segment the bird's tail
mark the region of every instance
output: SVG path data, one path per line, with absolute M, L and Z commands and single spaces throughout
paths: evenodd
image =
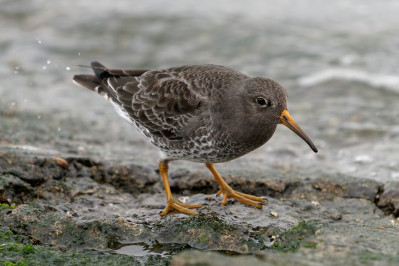
M 108 70 L 105 66 L 98 62 L 92 62 L 90 68 L 92 68 L 94 72 L 95 75 L 87 75 L 83 74 L 74 76 L 73 79 L 74 82 L 85 87 L 102 95 L 104 95 L 106 92 L 103 87 L 102 88 L 101 81 L 105 78 L 110 77 L 111 75 L 108 71 Z
M 91 63 L 91 66 L 81 66 L 84 67 L 88 67 L 93 69 L 95 75 L 86 75 L 84 74 L 80 75 L 76 75 L 73 77 L 73 81 L 78 84 L 83 86 L 104 96 L 104 95 L 115 96 L 114 88 L 110 88 L 108 85 L 108 78 L 113 77 L 115 78 L 114 81 L 121 80 L 121 81 L 125 80 L 133 79 L 140 76 L 149 70 L 135 70 L 113 69 L 109 69 L 100 63 L 95 61 Z

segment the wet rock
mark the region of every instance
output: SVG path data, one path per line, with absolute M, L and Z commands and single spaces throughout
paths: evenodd
M 393 189 L 387 189 L 381 194 L 377 203 L 378 206 L 387 214 L 392 214 L 396 217 L 399 217 L 399 190 Z
M 350 198 L 360 198 L 367 199 L 371 201 L 375 201 L 378 195 L 382 189 L 382 185 L 375 181 L 371 180 L 364 180 L 360 181 L 348 184 L 346 188 L 347 194 L 346 196 Z
M 173 192 L 177 193 L 187 191 L 198 193 L 215 193 L 219 188 L 218 184 L 214 178 L 210 174 L 206 175 L 200 172 L 191 172 L 187 170 L 179 169 L 181 170 L 170 172 L 170 185 Z
M 194 250 L 190 250 L 182 252 L 182 254 L 178 255 L 171 260 L 171 265 L 175 266 L 196 265 L 211 265 L 230 266 L 253 265 L 255 266 L 260 265 L 266 265 L 262 261 L 252 256 L 230 256 L 219 253 L 213 252 L 202 252 Z
M 82 248 L 99 249 L 106 249 L 110 241 L 109 239 L 116 234 L 123 232 L 131 234 L 137 234 L 140 230 L 139 226 L 132 226 L 128 227 L 114 220 L 107 220 L 87 221 L 83 223 L 78 223 L 67 213 L 55 207 L 49 205 L 38 203 L 34 203 L 27 205 L 23 205 L 16 209 L 4 219 L 3 224 L 13 229 L 14 232 L 21 235 L 26 235 L 38 242 L 64 248 L 78 247 Z
M 41 170 L 42 175 L 48 176 L 43 183 L 26 182 L 22 173 L 16 176 L 10 174 L 0 175 L 0 190 L 10 202 L 19 204 L 16 208 L 0 210 L 0 224 L 12 229 L 14 233 L 28 238 L 31 243 L 44 244 L 66 250 L 82 249 L 87 250 L 93 249 L 139 257 L 132 253 L 144 254 L 143 261 L 155 259 L 166 262 L 184 249 L 191 248 L 207 251 L 213 250 L 231 254 L 256 254 L 256 258 L 251 257 L 255 263 L 263 263 L 301 259 L 306 260 L 302 255 L 305 249 L 309 254 L 320 254 L 332 247 L 345 245 L 345 254 L 354 254 L 349 246 L 337 241 L 337 237 L 349 233 L 343 229 L 348 224 L 352 225 L 355 239 L 360 239 L 364 231 L 358 228 L 365 226 L 384 231 L 397 232 L 396 222 L 385 217 L 381 208 L 390 213 L 397 211 L 395 190 L 387 190 L 381 195 L 376 206 L 375 201 L 379 194 L 381 185 L 375 182 L 355 180 L 349 183 L 326 179 L 289 180 L 247 179 L 239 177 L 225 178 L 237 190 L 253 194 L 268 195 L 263 210 L 247 206 L 230 199 L 226 206 L 221 206 L 221 198 L 213 194 L 197 193 L 203 184 L 205 192 L 218 190 L 212 177 L 199 172 L 177 171 L 171 174 L 171 183 L 176 199 L 189 204 L 198 203 L 206 206 L 199 209 L 200 215 L 190 216 L 174 212 L 164 218 L 158 215 L 165 205 L 165 197 L 160 179 L 155 171 L 136 165 L 118 165 L 79 158 L 66 157 L 69 165 L 68 169 L 61 168 L 53 158 L 33 159 L 19 157 L 19 162 Z M 280 259 L 269 250 L 296 252 Z M 183 253 L 175 258 L 172 263 L 182 263 L 190 253 Z M 376 241 L 377 233 L 367 231 L 370 240 Z M 229 261 L 229 257 L 218 254 L 208 253 Z M 62 178 L 50 178 L 57 175 Z M 360 247 L 357 252 L 365 250 Z
M 0 161 L 0 174 L 10 174 L 15 176 L 28 183 L 33 186 L 38 186 L 46 182 L 49 178 L 60 179 L 65 175 L 66 171 L 61 167 L 57 163 L 55 158 L 34 159 L 30 159 L 14 158 L 10 155 L 9 160 L 5 161 Z
M 288 181 L 281 180 L 255 179 L 247 179 L 240 177 L 234 178 L 226 178 L 226 182 L 233 188 L 248 194 L 261 195 L 270 196 L 274 197 L 281 196 L 286 193 L 289 188 L 293 188 L 297 185 L 297 181 L 290 180 Z
M 274 250 L 295 252 L 300 246 L 304 240 L 310 238 L 308 237 L 313 237 L 317 229 L 316 225 L 312 223 L 300 222 L 299 224 L 292 228 L 282 233 L 277 237 L 273 246 Z
M 360 198 L 367 199 L 371 201 L 375 201 L 382 188 L 381 184 L 375 181 L 371 180 L 358 180 L 350 182 L 344 182 L 334 181 L 327 179 L 317 179 L 311 183 L 314 189 L 321 192 L 326 195 L 332 196 L 336 196 L 352 198 Z
M 340 196 L 344 195 L 346 190 L 343 184 L 337 182 L 331 181 L 327 179 L 316 179 L 312 184 L 313 188 L 322 192 L 326 194 L 331 194 L 335 195 Z
M 0 204 L 8 204 L 10 207 L 11 205 L 7 198 L 6 197 L 6 192 L 4 188 L 0 188 Z
M 30 184 L 11 174 L 0 174 L 0 191 L 1 197 L 3 202 L 9 204 L 11 203 L 20 204 L 31 201 L 37 197 L 37 194 L 34 189 Z
M 147 170 L 137 167 L 116 166 L 106 167 L 100 164 L 89 165 L 93 176 L 80 177 L 74 176 L 67 172 L 62 179 L 51 178 L 37 186 L 35 190 L 44 201 L 37 199 L 29 204 L 21 205 L 7 215 L 2 217 L 2 225 L 12 228 L 16 234 L 28 236 L 33 242 L 56 246 L 63 249 L 78 248 L 107 250 L 116 248 L 127 243 L 150 242 L 155 240 L 159 243 L 175 243 L 206 250 L 221 250 L 238 253 L 252 253 L 270 244 L 270 228 L 275 228 L 271 231 L 275 234 L 283 231 L 297 223 L 296 219 L 288 219 L 287 214 L 293 211 L 290 207 L 286 211 L 279 207 L 278 201 L 268 200 L 277 213 L 281 214 L 281 218 L 271 216 L 268 210 L 263 211 L 261 216 L 258 209 L 249 207 L 230 200 L 228 207 L 220 206 L 220 199 L 209 199 L 208 195 L 198 194 L 188 200 L 209 205 L 202 209 L 200 216 L 189 216 L 181 214 L 172 214 L 164 218 L 159 217 L 159 211 L 164 207 L 164 193 L 151 194 L 140 194 L 144 199 L 154 198 L 154 206 L 134 198 L 134 193 L 121 193 L 123 183 L 116 180 L 127 182 L 128 178 L 133 178 L 139 176 L 144 180 L 149 180 L 135 186 L 131 185 L 135 192 L 139 191 L 149 184 L 152 186 L 157 178 Z M 6 184 L 8 189 L 9 184 L 31 186 L 19 177 L 8 175 Z M 79 166 L 71 160 L 68 171 L 82 172 L 87 166 Z M 45 159 L 41 165 L 43 172 L 56 170 L 52 164 Z M 100 180 L 95 174 L 100 168 L 105 173 Z
M 116 166 L 106 167 L 102 165 L 98 165 L 91 167 L 92 178 L 96 181 L 100 183 L 108 183 L 112 185 L 116 188 L 124 192 L 130 193 L 136 195 L 142 193 L 147 193 L 154 192 L 153 185 L 158 182 L 161 178 L 157 176 L 153 170 L 132 164 L 124 166 Z
M 67 158 L 68 166 L 68 170 L 66 175 L 69 177 L 79 177 L 92 176 L 92 172 L 91 168 L 94 167 L 101 165 L 102 164 L 97 163 L 90 159 L 84 158 Z
M 288 193 L 297 186 L 299 181 L 294 181 L 290 180 L 288 181 L 273 179 L 272 180 L 266 179 L 248 179 L 241 177 L 224 177 L 224 180 L 234 189 L 244 193 L 262 196 L 272 196 L 274 197 L 281 196 Z M 201 172 L 191 172 L 185 169 L 179 169 L 181 170 L 174 171 L 169 174 L 171 190 L 177 193 L 187 191 L 191 191 L 191 193 L 216 193 L 219 189 L 219 185 L 211 174 L 204 174 Z
M 93 250 L 82 250 L 78 251 L 66 250 L 62 250 L 49 246 L 41 246 L 39 242 L 33 243 L 33 240 L 27 237 L 19 235 L 12 231 L 7 227 L 0 227 L 0 255 L 0 263 L 7 265 L 19 264 L 30 265 L 56 265 L 54 264 L 61 265 L 67 264 L 72 265 L 82 265 L 86 264 L 95 265 L 136 265 L 147 262 L 150 264 L 158 264 L 162 263 L 162 258 L 159 256 L 153 256 L 145 260 L 136 259 L 129 256 L 110 254 L 105 254 L 101 252 Z
M 103 205 L 104 200 L 91 198 L 84 195 L 76 195 L 73 202 L 53 205 L 37 202 L 26 205 L 21 205 L 10 214 L 3 218 L 2 224 L 14 229 L 17 234 L 28 235 L 37 242 L 68 248 L 93 248 L 106 250 L 118 247 L 120 244 L 150 242 L 155 240 L 159 243 L 170 243 L 183 244 L 195 248 L 205 250 L 220 250 L 244 254 L 252 253 L 260 249 L 271 245 L 270 234 L 277 234 L 293 226 L 297 221 L 286 217 L 278 218 L 269 215 L 267 210 L 260 212 L 254 208 L 248 208 L 240 204 L 233 204 L 227 207 L 226 213 L 220 214 L 224 207 L 219 206 L 219 202 L 215 201 L 207 207 L 200 209 L 201 214 L 197 216 L 190 216 L 176 213 L 166 217 L 159 217 L 159 210 L 154 210 L 150 208 L 137 208 L 129 197 L 125 198 L 118 197 L 119 203 Z M 190 200 L 201 203 L 205 201 L 206 195 L 199 195 Z M 132 208 L 126 213 L 126 207 L 121 208 L 116 204 L 123 205 L 129 204 Z M 246 219 L 242 219 L 234 214 L 245 214 Z M 280 210 L 283 216 L 289 212 Z M 277 210 L 277 206 L 272 206 Z M 106 201 L 110 201 L 109 197 Z
M 228 222 L 224 219 L 219 217 L 216 213 L 204 213 L 200 215 L 181 219 L 170 218 L 166 219 L 161 222 L 165 230 L 161 232 L 158 241 L 162 243 L 186 243 L 191 247 L 203 250 L 215 250 L 228 251 L 243 254 L 247 254 L 252 253 L 264 247 L 266 242 L 270 241 L 259 232 L 255 232 L 248 230 L 252 227 L 246 227 L 245 224 L 233 224 Z

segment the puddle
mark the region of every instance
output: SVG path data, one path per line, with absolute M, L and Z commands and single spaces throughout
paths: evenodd
M 180 253 L 184 248 L 185 250 L 187 245 L 181 244 L 154 244 L 150 245 L 143 243 L 137 243 L 133 244 L 123 244 L 123 246 L 118 248 L 114 250 L 115 253 L 120 254 L 136 257 L 161 256 L 159 257 L 163 258 L 168 258 L 173 255 Z
M 142 257 L 152 255 L 159 255 L 162 257 L 167 257 L 169 254 L 165 251 L 161 253 L 154 252 L 147 248 L 143 245 L 134 244 L 134 245 L 123 246 L 123 247 L 115 251 L 115 253 L 120 254 L 129 255 L 127 256 Z

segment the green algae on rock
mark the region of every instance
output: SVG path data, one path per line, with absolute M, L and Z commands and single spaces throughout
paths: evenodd
M 316 225 L 310 222 L 301 222 L 293 228 L 280 234 L 273 245 L 272 249 L 278 251 L 290 252 L 294 252 L 298 250 L 301 244 L 306 247 L 310 247 L 314 248 L 317 244 L 314 242 L 305 242 L 308 238 L 314 236 L 317 229 Z
M 62 251 L 53 247 L 40 245 L 28 244 L 29 239 L 13 233 L 9 227 L 0 227 L 0 265 L 17 265 L 21 266 L 26 265 L 133 265 L 144 263 L 166 265 L 168 261 L 164 259 L 160 260 L 154 257 L 144 261 L 136 259 L 132 257 L 122 255 L 108 254 L 92 250 L 70 250 Z M 22 239 L 24 243 L 20 243 Z

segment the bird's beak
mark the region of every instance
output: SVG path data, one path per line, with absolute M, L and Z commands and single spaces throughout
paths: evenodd
M 280 119 L 282 123 L 294 132 L 306 142 L 315 153 L 319 152 L 318 151 L 318 150 L 311 140 L 293 119 L 290 115 L 287 109 L 285 109 L 281 114 Z

